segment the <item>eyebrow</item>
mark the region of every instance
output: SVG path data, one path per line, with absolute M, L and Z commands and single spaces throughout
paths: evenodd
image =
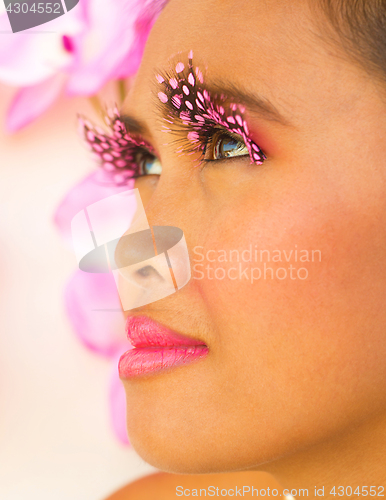
M 265 119 L 270 121 L 274 121 L 285 126 L 292 126 L 291 122 L 284 116 L 268 98 L 260 94 L 255 94 L 247 91 L 242 85 L 238 83 L 222 80 L 220 81 L 215 81 L 207 85 L 203 85 L 210 93 L 219 95 L 224 94 L 226 98 L 231 99 L 240 104 L 244 105 L 251 111 Z
M 251 112 L 256 114 L 267 120 L 276 122 L 284 126 L 293 126 L 289 120 L 280 112 L 268 98 L 262 95 L 250 93 L 239 84 L 232 82 L 227 82 L 223 80 L 210 83 L 205 83 L 199 88 L 207 90 L 212 95 L 224 95 L 226 99 L 230 99 L 241 104 L 246 106 Z M 120 118 L 125 125 L 129 133 L 136 134 L 143 136 L 151 136 L 150 130 L 145 123 L 128 114 L 122 112 Z M 176 111 L 169 99 L 164 105 L 170 113 Z

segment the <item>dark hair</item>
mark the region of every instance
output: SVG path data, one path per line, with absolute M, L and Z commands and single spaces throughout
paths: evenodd
M 337 35 L 342 46 L 348 55 L 358 63 L 363 66 L 366 71 L 374 73 L 386 80 L 386 0 L 317 0 L 310 0 L 312 4 L 320 6 L 327 18 L 330 24 L 334 28 L 335 40 Z M 322 31 L 326 31 L 325 24 Z

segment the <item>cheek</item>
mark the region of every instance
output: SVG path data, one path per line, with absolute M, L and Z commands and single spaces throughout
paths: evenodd
M 275 373 L 275 391 L 288 401 L 288 394 L 292 394 L 298 400 L 302 398 L 310 405 L 310 387 L 320 399 L 325 387 L 334 387 L 343 399 L 350 386 L 357 384 L 359 393 L 372 395 L 374 382 L 383 387 L 386 374 L 383 358 L 386 353 L 384 330 L 386 315 L 383 298 L 386 290 L 385 219 L 385 213 L 377 206 L 364 208 L 330 197 L 326 203 L 326 193 L 312 193 L 309 197 L 296 192 L 286 195 L 282 192 L 282 198 L 266 209 L 256 209 L 256 203 L 251 203 L 249 210 L 245 203 L 242 210 L 225 212 L 213 226 L 220 229 L 206 243 L 201 253 L 215 262 L 202 261 L 199 285 L 215 328 L 222 359 L 235 366 L 236 379 L 251 379 L 259 366 L 258 378 L 271 384 L 272 373 Z M 326 390 L 326 402 L 332 394 Z M 296 381 L 293 368 L 296 363 Z M 235 357 L 235 350 L 241 356 Z

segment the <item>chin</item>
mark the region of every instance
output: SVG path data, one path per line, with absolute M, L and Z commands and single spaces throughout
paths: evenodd
M 151 411 L 145 413 L 130 411 L 128 406 L 128 419 L 127 426 L 130 443 L 143 460 L 158 469 L 166 472 L 178 474 L 202 474 L 212 472 L 220 472 L 222 467 L 217 458 L 212 445 L 208 446 L 208 439 L 205 435 L 205 430 L 202 425 L 194 426 L 176 412 L 165 412 L 165 415 L 155 413 Z
M 181 408 L 180 412 L 166 408 L 164 413 L 159 408 L 143 412 L 133 410 L 129 403 L 127 414 L 127 426 L 130 443 L 144 461 L 160 470 L 170 473 L 181 474 L 203 474 L 242 471 L 257 468 L 259 464 L 276 457 L 275 447 L 266 448 L 253 445 L 249 440 L 237 439 L 237 429 L 231 429 L 229 433 L 225 430 L 221 431 L 216 424 L 217 419 L 206 414 L 196 415 L 195 426 L 189 419 L 186 412 Z

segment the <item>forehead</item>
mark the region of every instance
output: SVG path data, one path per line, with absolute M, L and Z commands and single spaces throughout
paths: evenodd
M 176 60 L 179 53 L 184 59 L 190 50 L 194 51 L 195 63 L 206 69 L 207 79 L 219 79 L 235 83 L 253 92 L 267 97 L 283 115 L 300 124 L 307 120 L 314 120 L 343 108 L 348 108 L 358 98 L 367 77 L 340 54 L 331 50 L 331 46 L 325 43 L 315 21 L 316 13 L 311 11 L 307 0 L 292 2 L 285 0 L 253 0 L 241 2 L 237 0 L 170 0 L 155 25 L 150 35 L 140 69 L 129 95 L 126 105 L 142 114 L 151 112 L 152 102 L 148 97 L 157 71 L 169 68 Z

